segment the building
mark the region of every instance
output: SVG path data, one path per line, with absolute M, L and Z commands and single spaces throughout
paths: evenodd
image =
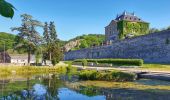
M 10 55 L 11 59 L 10 63 L 15 64 L 27 64 L 28 62 L 28 56 L 26 55 L 20 54 L 16 54 L 18 55 Z M 32 55 L 30 59 L 30 63 L 35 63 L 35 56 Z
M 140 18 L 138 17 L 133 13 L 123 12 L 122 14 L 118 15 L 117 15 L 116 19 L 111 21 L 109 25 L 105 27 L 105 33 L 106 41 L 115 41 L 120 39 L 131 38 L 131 37 L 145 35 L 149 33 L 149 23 L 144 21 Z

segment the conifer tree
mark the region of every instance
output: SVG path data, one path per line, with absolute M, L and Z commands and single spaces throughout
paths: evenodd
M 48 24 L 46 21 L 44 28 L 44 32 L 43 36 L 44 34 L 44 38 L 46 45 L 46 49 L 47 47 L 46 51 L 47 52 L 43 54 L 47 56 L 46 58 L 47 58 L 52 61 L 53 66 L 54 65 L 59 62 L 59 61 L 61 57 L 61 53 L 60 46 L 58 42 L 59 42 L 57 37 L 57 33 L 56 31 L 54 22 L 50 22 L 49 27 Z
M 28 54 L 28 62 L 29 66 L 30 64 L 31 53 L 35 51 L 40 44 L 41 42 L 41 38 L 38 32 L 37 30 L 36 32 L 36 27 L 42 27 L 42 26 L 41 22 L 31 19 L 33 18 L 32 16 L 27 14 L 23 14 L 22 16 L 21 14 L 22 22 L 22 23 L 20 27 L 16 27 L 12 28 L 12 31 L 17 31 L 19 32 L 16 37 L 15 39 L 16 41 L 15 45 L 15 49 L 21 50 L 21 49 L 26 51 Z

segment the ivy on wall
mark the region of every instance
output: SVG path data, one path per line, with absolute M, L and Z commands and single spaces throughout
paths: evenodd
M 131 34 L 135 36 L 138 36 L 147 34 L 149 31 L 149 23 L 141 22 L 135 22 L 123 20 L 121 22 L 120 20 L 117 24 L 119 33 L 119 37 L 120 39 L 124 39 L 128 34 Z

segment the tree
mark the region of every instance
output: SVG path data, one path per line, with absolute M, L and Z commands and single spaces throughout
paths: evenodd
M 160 31 L 160 30 L 155 28 L 151 28 L 149 31 L 149 33 L 155 33 Z
M 84 40 L 82 40 L 80 46 L 78 47 L 83 48 L 87 48 L 88 46 L 87 42 Z
M 169 27 L 168 25 L 167 30 L 170 30 L 170 26 Z
M 47 22 L 46 21 L 44 27 L 44 32 L 43 37 L 45 41 L 44 43 L 45 43 L 46 52 L 44 52 L 44 55 L 48 57 L 45 57 L 52 61 L 53 66 L 54 65 L 59 62 L 62 54 L 61 51 L 59 43 L 59 39 L 57 37 L 57 33 L 55 27 L 54 22 L 50 22 L 49 27 Z
M 4 0 L 0 0 L 0 15 L 8 18 L 13 18 L 14 14 L 14 11 L 15 7 L 11 4 L 7 2 Z
M 57 37 L 57 33 L 55 27 L 54 22 L 50 22 L 49 28 L 49 32 L 51 37 L 50 39 L 52 43 L 53 42 L 58 40 Z
M 21 14 L 22 22 L 21 27 L 18 27 L 12 28 L 12 31 L 17 31 L 19 32 L 17 36 L 16 37 L 15 49 L 24 49 L 28 54 L 28 63 L 30 66 L 30 61 L 31 53 L 33 53 L 37 48 L 40 44 L 41 42 L 41 38 L 39 34 L 36 30 L 36 27 L 42 27 L 42 26 L 41 22 L 31 19 L 33 18 L 32 16 L 27 14 L 23 14 L 22 16 Z

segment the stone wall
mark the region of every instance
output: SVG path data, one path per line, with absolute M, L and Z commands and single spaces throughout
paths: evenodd
M 170 30 L 166 30 L 168 31 L 157 32 L 159 33 L 154 33 L 138 37 L 130 38 L 132 39 L 127 39 L 117 42 L 116 42 L 111 45 L 98 47 L 90 48 L 74 51 L 72 51 L 65 53 L 65 60 L 70 60 L 87 58 L 91 59 L 92 58 L 135 58 L 144 59 L 145 62 L 150 63 L 170 63 L 170 43 L 167 42 L 167 38 L 170 42 Z

